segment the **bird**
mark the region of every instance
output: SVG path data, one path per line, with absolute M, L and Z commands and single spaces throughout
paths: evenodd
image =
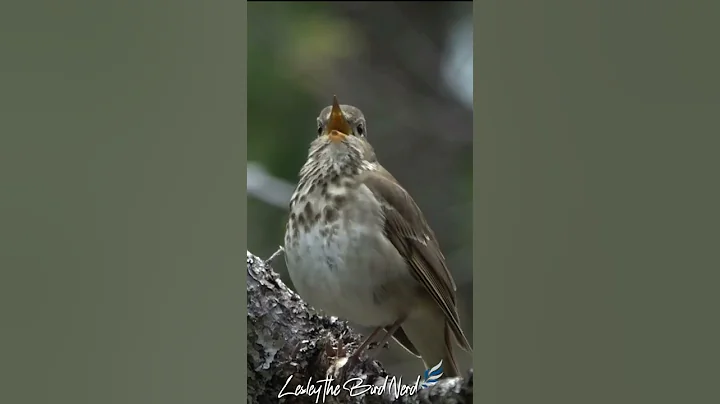
M 321 111 L 317 119 L 317 136 L 311 141 L 306 161 L 300 170 L 298 184 L 291 197 L 284 239 L 284 255 L 288 272 L 296 291 L 309 305 L 330 315 L 373 329 L 349 359 L 356 361 L 377 335 L 384 330 L 385 334 L 377 346 L 382 347 L 391 337 L 429 368 L 442 361 L 443 377 L 460 376 L 454 350 L 455 345 L 468 352 L 473 351 L 460 325 L 456 297 L 456 286 L 436 237 L 414 199 L 379 162 L 368 138 L 366 120 L 361 110 L 351 105 L 340 105 L 335 95 L 332 104 Z

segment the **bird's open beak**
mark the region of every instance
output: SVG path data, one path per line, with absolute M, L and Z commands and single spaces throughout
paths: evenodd
M 334 96 L 330 116 L 327 123 L 326 130 L 331 141 L 336 142 L 342 141 L 346 136 L 350 134 L 352 130 L 341 109 L 336 96 Z

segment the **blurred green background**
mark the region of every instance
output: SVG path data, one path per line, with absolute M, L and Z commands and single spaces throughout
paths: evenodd
M 341 103 L 354 105 L 363 110 L 368 121 L 368 135 L 381 162 L 412 194 L 437 234 L 457 283 L 462 325 L 472 341 L 472 95 L 473 77 L 472 2 L 250 2 L 248 8 L 248 247 L 256 255 L 268 257 L 282 244 L 288 203 L 310 143 L 316 134 L 316 115 L 337 95 Z M 407 354 L 394 343 L 380 358 L 390 371 L 415 378 L 423 369 L 421 362 Z M 274 267 L 291 286 L 283 260 L 276 260 Z M 471 367 L 471 356 L 460 353 L 460 365 L 465 370 Z

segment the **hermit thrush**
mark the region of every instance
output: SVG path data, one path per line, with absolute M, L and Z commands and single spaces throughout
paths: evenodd
M 444 376 L 459 376 L 453 350 L 455 343 L 468 352 L 471 348 L 460 326 L 456 303 L 456 287 L 434 234 L 417 205 L 405 189 L 378 162 L 367 138 L 366 119 L 357 107 L 342 105 L 334 97 L 332 105 L 322 110 L 317 120 L 317 138 L 312 141 L 306 162 L 300 171 L 300 180 L 290 202 L 290 214 L 284 241 L 285 257 L 288 270 L 297 292 L 308 304 L 329 314 L 376 329 L 353 355 L 355 359 L 382 328 L 387 331 L 381 345 L 391 336 L 411 353 L 420 357 L 428 368 L 442 361 Z

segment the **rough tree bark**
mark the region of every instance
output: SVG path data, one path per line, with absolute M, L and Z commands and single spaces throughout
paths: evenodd
M 311 403 L 322 402 L 323 395 L 288 395 L 278 398 L 280 392 L 294 392 L 297 385 L 306 386 L 310 377 L 314 381 L 325 379 L 329 376 L 337 377 L 340 364 L 344 363 L 346 354 L 353 351 L 361 342 L 361 337 L 348 327 L 347 323 L 338 319 L 315 314 L 299 296 L 288 288 L 267 263 L 248 252 L 247 257 L 248 359 L 248 402 L 261 404 L 268 403 Z M 351 396 L 343 389 L 338 396 L 325 395 L 325 403 L 472 403 L 473 379 L 471 370 L 467 379 L 455 378 L 444 378 L 434 386 L 420 390 L 417 394 L 395 398 L 389 388 L 381 395 L 363 395 Z M 360 377 L 366 385 L 381 385 L 390 377 L 379 362 L 364 358 L 346 378 Z M 415 381 L 404 381 L 403 384 L 410 384 Z

